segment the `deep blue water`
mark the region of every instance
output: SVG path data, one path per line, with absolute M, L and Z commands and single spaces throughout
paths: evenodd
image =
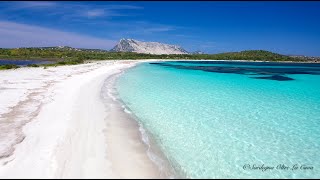
M 262 79 L 267 79 L 272 80 L 283 81 L 294 80 L 294 78 L 287 76 L 290 75 L 299 74 L 320 75 L 320 64 L 310 63 L 284 63 L 270 62 L 272 63 L 266 62 L 233 62 L 223 61 L 225 62 L 219 61 L 175 61 L 177 62 L 161 63 L 149 63 L 153 64 L 181 69 L 200 70 L 208 72 L 223 73 L 229 73 L 247 75 L 251 78 Z
M 319 64 L 266 63 L 248 62 L 221 62 L 215 61 L 193 62 L 173 62 L 144 63 L 130 69 L 118 79 L 117 88 L 120 97 L 130 111 L 135 115 L 146 130 L 151 133 L 162 150 L 178 173 L 189 178 L 320 178 L 320 172 L 320 68 Z M 252 167 L 255 166 L 274 167 L 274 169 L 263 171 Z M 304 169 L 299 167 L 313 167 L 313 169 Z M 294 169 L 295 165 L 299 169 Z

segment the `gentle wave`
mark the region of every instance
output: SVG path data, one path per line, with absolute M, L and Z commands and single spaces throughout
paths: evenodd
M 138 121 L 137 122 L 137 117 L 133 114 L 129 107 L 125 105 L 125 104 L 120 98 L 116 88 L 115 89 L 115 84 L 118 78 L 126 72 L 124 71 L 123 71 L 119 73 L 109 77 L 110 78 L 106 79 L 101 91 L 101 96 L 107 108 L 110 103 L 110 98 L 115 104 L 113 105 L 121 107 L 122 111 L 127 114 L 130 115 L 130 118 L 138 123 L 138 129 L 140 133 L 141 141 L 142 142 L 144 143 L 147 148 L 146 153 L 148 157 L 158 168 L 161 175 L 161 176 L 165 176 L 169 178 L 174 178 L 175 176 L 173 172 L 172 168 L 168 162 L 167 163 L 164 156 L 164 158 L 160 157 L 161 156 L 154 152 L 153 153 L 153 149 L 155 149 L 154 145 L 151 141 L 147 131 L 144 128 L 142 124 Z
M 291 80 L 277 79 L 273 78 L 265 79 L 252 78 L 248 74 L 237 70 L 248 70 L 262 73 L 262 66 L 257 69 L 241 67 L 235 67 L 229 71 L 229 64 L 223 65 L 227 68 L 216 68 L 216 64 L 212 64 L 210 68 L 200 66 L 188 67 L 175 63 L 165 62 L 164 65 L 144 63 L 122 75 L 119 79 L 117 85 L 119 94 L 124 102 L 130 107 L 131 112 L 137 116 L 145 129 L 150 133 L 157 144 L 178 173 L 188 178 L 289 178 L 313 178 L 319 176 L 319 162 L 314 159 L 318 153 L 320 142 L 319 113 L 320 91 L 320 76 L 315 73 L 302 73 L 309 70 L 300 68 L 300 72 L 294 72 L 286 67 L 282 69 Z M 266 172 L 244 170 L 243 165 L 248 164 L 264 164 L 270 166 L 277 166 L 280 162 L 290 167 L 295 163 L 306 164 L 315 168 L 309 171 L 278 171 Z M 276 73 L 281 69 L 267 68 L 265 73 Z

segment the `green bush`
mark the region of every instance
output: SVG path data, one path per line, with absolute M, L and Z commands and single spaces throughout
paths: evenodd
M 61 61 L 56 64 L 62 65 L 65 65 L 67 63 L 65 61 Z
M 11 69 L 16 69 L 20 67 L 20 66 L 12 64 L 6 64 L 4 65 L 0 65 L 0 70 Z
M 39 65 L 35 64 L 28 64 L 27 67 L 39 67 Z

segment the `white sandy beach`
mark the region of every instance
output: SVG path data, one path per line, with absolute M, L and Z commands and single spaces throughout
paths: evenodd
M 0 71 L 0 178 L 151 178 L 166 177 L 161 175 L 157 167 L 148 157 L 146 153 L 146 145 L 142 143 L 137 123 L 127 120 L 124 114 L 119 113 L 115 106 L 103 103 L 101 95 L 101 88 L 105 84 L 105 80 L 127 68 L 134 66 L 138 61 L 100 61 L 81 65 L 41 68 L 22 68 L 14 70 Z

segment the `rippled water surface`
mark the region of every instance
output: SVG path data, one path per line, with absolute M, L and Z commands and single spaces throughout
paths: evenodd
M 154 138 L 177 171 L 186 177 L 197 178 L 320 178 L 320 66 L 316 64 L 263 63 L 203 61 L 183 62 L 173 61 L 171 62 L 144 63 L 130 69 L 118 79 L 117 86 L 120 98 Z M 261 167 L 275 167 L 263 171 L 252 166 Z M 310 169 L 300 168 L 301 167 L 314 167 Z

